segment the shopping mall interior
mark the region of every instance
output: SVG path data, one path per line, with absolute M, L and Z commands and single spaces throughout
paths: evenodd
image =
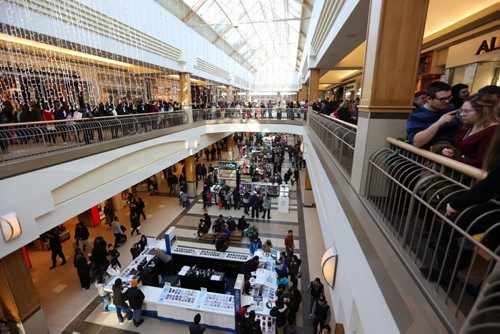
M 500 333 L 500 2 L 496 0 L 44 0 L 2 0 L 0 8 L 0 333 L 203 333 L 281 333 Z

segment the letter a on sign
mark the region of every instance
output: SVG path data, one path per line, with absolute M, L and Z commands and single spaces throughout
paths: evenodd
M 484 52 L 488 52 L 490 51 L 489 48 L 488 42 L 485 40 L 483 40 L 481 44 L 476 53 L 476 55 L 480 55 L 484 50 Z

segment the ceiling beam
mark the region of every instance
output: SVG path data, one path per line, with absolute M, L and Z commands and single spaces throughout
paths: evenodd
M 181 21 L 185 23 L 190 20 L 205 3 L 208 0 L 199 0 L 186 16 Z

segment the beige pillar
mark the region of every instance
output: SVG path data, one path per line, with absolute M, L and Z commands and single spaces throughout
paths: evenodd
M 181 98 L 180 102 L 184 113 L 184 122 L 188 123 L 192 123 L 193 119 L 191 107 L 192 103 L 190 77 L 190 73 L 186 72 L 182 72 L 184 73 L 180 73 L 180 84 Z
M 188 196 L 191 197 L 195 197 L 197 192 L 196 185 L 196 163 L 193 154 L 185 159 L 185 167 L 187 187 Z
M 308 100 L 311 104 L 312 103 L 318 100 L 319 84 L 319 80 L 320 70 L 317 68 L 311 68 L 310 71 L 308 90 Z
M 10 322 L 15 323 L 18 328 L 22 328 L 24 333 L 48 333 L 47 323 L 39 302 L 38 293 L 34 286 L 30 273 L 25 261 L 22 249 L 18 250 L 0 259 L 0 307 L 5 318 Z
M 234 102 L 233 88 L 231 86 L 227 86 L 226 91 L 226 101 L 227 103 L 231 103 Z
M 306 168 L 305 175 L 305 189 L 303 198 L 303 202 L 304 206 L 308 207 L 312 207 L 315 206 L 314 198 L 312 189 L 312 185 L 309 176 L 307 169 Z
M 301 91 L 302 98 L 303 100 L 307 100 L 311 103 L 313 103 L 309 100 L 308 99 L 308 86 L 307 84 L 303 84 Z
M 406 122 L 409 112 L 413 110 L 412 103 L 418 63 L 429 0 L 416 1 L 412 0 L 372 0 L 368 23 L 367 42 L 363 75 L 360 109 L 351 181 L 354 187 L 358 192 L 363 193 L 370 156 L 377 150 L 387 146 L 385 139 L 387 136 L 398 137 L 406 137 Z

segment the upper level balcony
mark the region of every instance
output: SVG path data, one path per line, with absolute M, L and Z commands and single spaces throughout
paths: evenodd
M 494 200 L 468 208 L 456 216 L 447 216 L 444 211 L 450 198 L 467 190 L 486 176 L 482 171 L 414 147 L 391 138 L 387 138 L 387 146 L 376 152 L 369 161 L 367 185 L 360 195 L 350 185 L 357 126 L 301 109 L 240 109 L 213 109 L 108 117 L 89 119 L 2 125 L 0 131 L 1 157 L 0 182 L 7 187 L 10 180 L 62 165 L 74 168 L 78 161 L 85 161 L 85 172 L 74 174 L 85 175 L 92 173 L 102 183 L 108 176 L 107 193 L 94 186 L 73 181 L 81 176 L 63 176 L 64 180 L 48 192 L 54 199 L 49 208 L 33 216 L 42 229 L 50 227 L 63 217 L 83 208 L 82 201 L 88 204 L 115 193 L 121 187 L 133 185 L 145 176 L 132 170 L 124 174 L 116 170 L 114 178 L 98 172 L 96 166 L 87 166 L 95 155 L 110 154 L 124 148 L 178 135 L 172 145 L 181 146 L 182 153 L 171 152 L 175 160 L 194 153 L 210 143 L 202 140 L 198 143 L 186 134 L 190 131 L 203 129 L 204 134 L 227 134 L 240 131 L 277 131 L 304 135 L 304 151 L 325 244 L 335 242 L 339 251 L 341 276 L 334 291 L 334 307 L 338 322 L 352 322 L 352 309 L 356 308 L 363 328 L 378 321 L 368 313 L 381 314 L 376 305 L 386 303 L 400 332 L 433 332 L 494 333 L 499 329 L 499 248 L 496 242 L 500 226 L 500 203 Z M 95 164 L 108 165 L 114 158 L 96 159 Z M 150 173 L 158 164 L 142 172 Z M 121 179 L 120 184 L 113 185 L 114 179 Z M 63 193 L 60 189 L 73 182 Z M 146 144 L 133 150 L 147 149 Z M 148 161 L 142 161 L 144 166 L 153 165 Z M 381 296 L 372 293 L 380 288 Z

